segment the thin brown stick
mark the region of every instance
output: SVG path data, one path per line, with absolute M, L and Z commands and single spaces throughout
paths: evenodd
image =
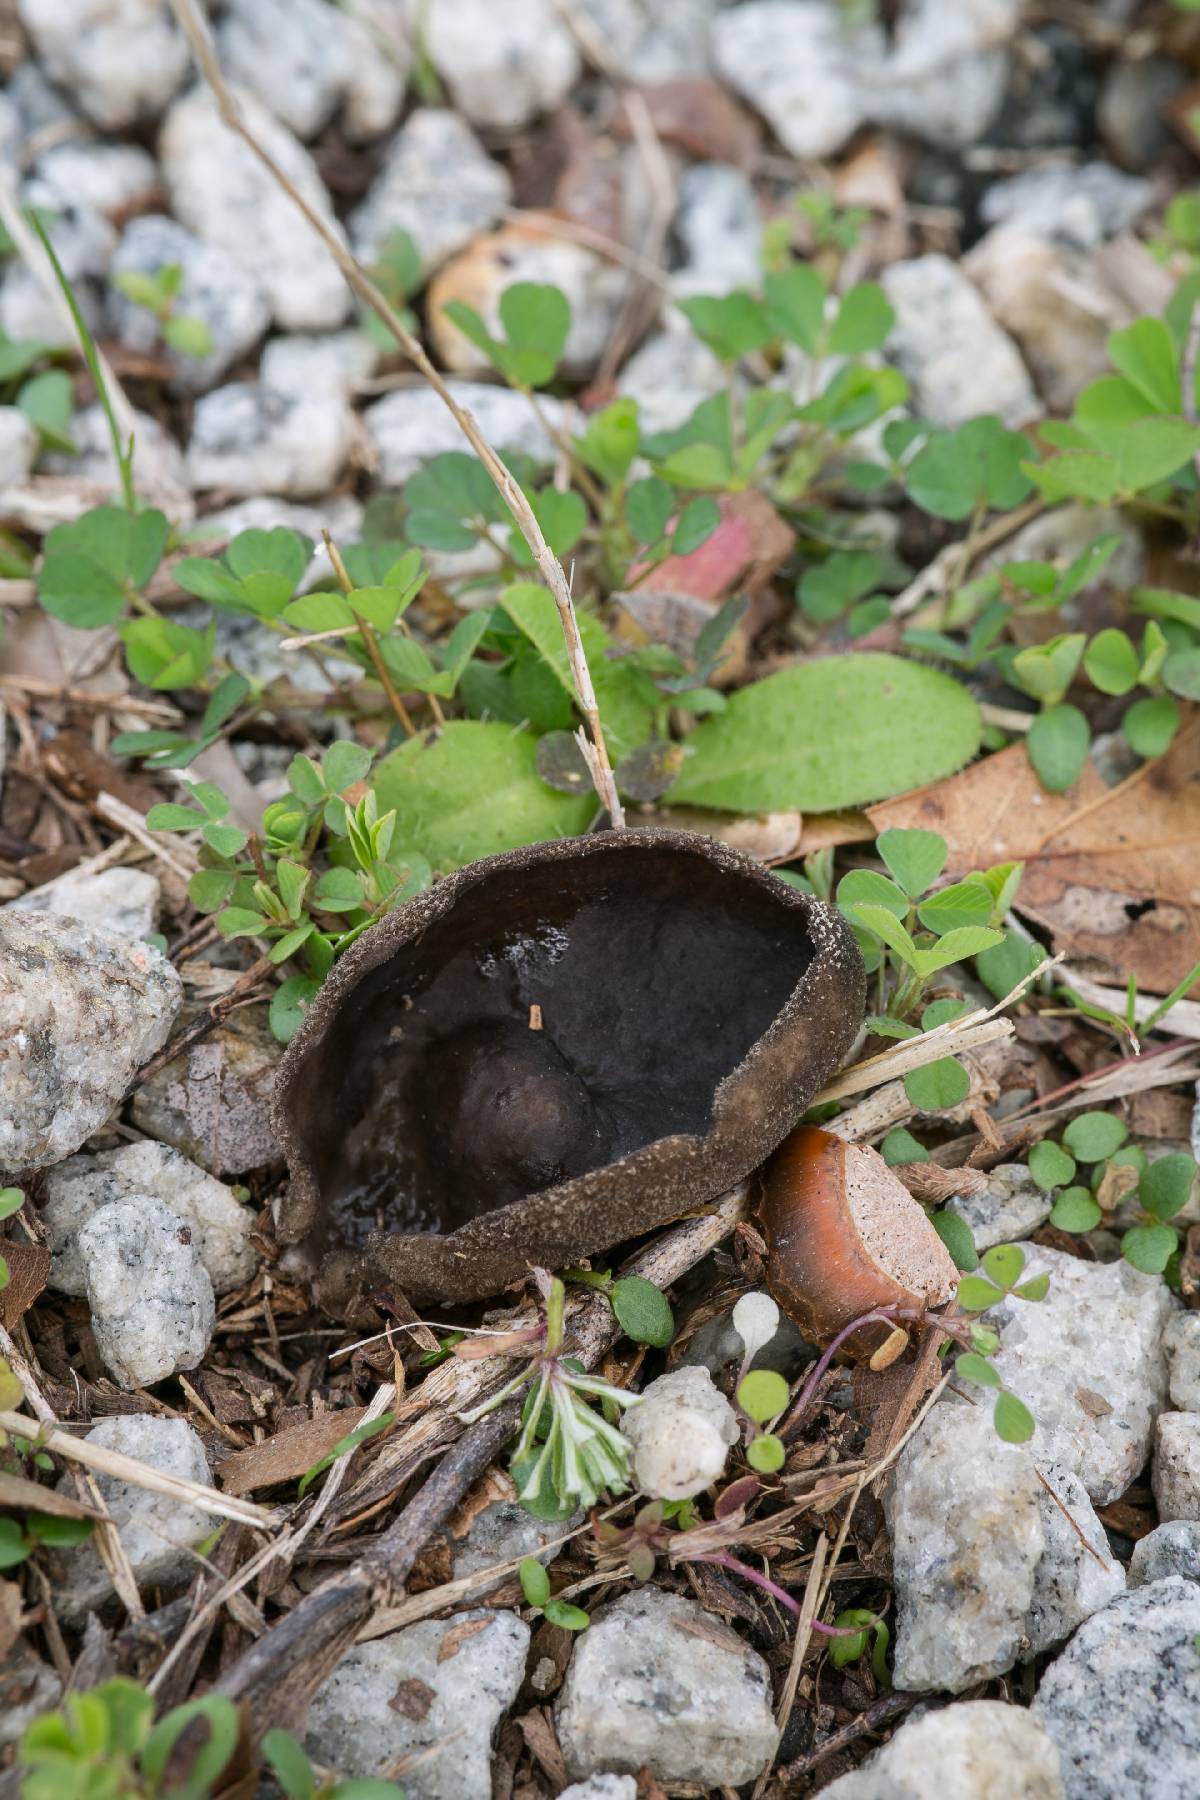
M 228 990 L 217 999 L 201 1014 L 165 1045 L 138 1070 L 133 1086 L 139 1086 L 206 1036 L 253 990 L 272 968 L 269 955 L 264 953 L 249 969 L 243 972 Z
M 624 813 L 617 791 L 599 711 L 565 571 L 547 543 L 525 493 L 483 435 L 471 413 L 460 405 L 418 339 L 408 330 L 387 299 L 326 219 L 311 203 L 245 123 L 238 102 L 225 81 L 206 24 L 194 0 L 171 0 L 171 5 L 203 75 L 213 92 L 223 123 L 240 138 L 299 209 L 336 262 L 350 287 L 380 318 L 450 412 L 508 506 L 555 601 L 566 644 L 577 701 L 587 723 L 589 736 L 587 760 L 593 782 L 615 830 L 624 827 Z
M 874 1732 L 928 1697 L 921 1694 L 893 1691 L 886 1694 L 810 1751 L 777 1771 L 775 1778 L 783 1795 L 791 1792 L 830 1756 L 848 1748 L 859 1739 Z

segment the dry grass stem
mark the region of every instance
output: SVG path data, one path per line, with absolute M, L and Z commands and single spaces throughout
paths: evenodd
M 624 813 L 617 791 L 594 690 L 575 615 L 566 574 L 547 543 L 526 495 L 480 430 L 472 414 L 458 403 L 441 373 L 433 364 L 418 339 L 407 329 L 387 299 L 324 216 L 303 195 L 246 124 L 236 98 L 225 81 L 206 24 L 194 0 L 171 0 L 171 5 L 203 75 L 212 90 L 224 124 L 242 140 L 297 207 L 333 257 L 353 292 L 372 308 L 450 412 L 513 515 L 556 604 L 568 654 L 576 698 L 587 722 L 589 736 L 587 762 L 598 795 L 616 830 L 624 827 Z
M 39 1441 L 39 1445 L 48 1452 L 133 1485 L 195 1507 L 211 1515 L 270 1531 L 281 1523 L 281 1513 L 221 1493 L 211 1487 L 181 1476 L 169 1475 L 138 1460 L 86 1438 L 75 1437 L 61 1427 L 36 1424 L 34 1420 L 14 1412 L 0 1412 L 0 1431 Z

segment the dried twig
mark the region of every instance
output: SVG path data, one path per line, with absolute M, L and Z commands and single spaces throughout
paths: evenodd
M 213 1515 L 268 1530 L 280 1524 L 280 1513 L 238 1498 L 221 1494 L 210 1486 L 164 1472 L 91 1439 L 72 1436 L 65 1428 L 45 1425 L 14 1412 L 0 1412 L 0 1431 L 39 1441 L 40 1447 L 55 1455 Z
M 298 208 L 328 250 L 354 293 L 373 309 L 450 412 L 514 516 L 556 604 L 566 644 L 576 696 L 588 726 L 587 760 L 593 783 L 615 829 L 623 828 L 624 818 L 566 574 L 547 543 L 526 494 L 483 435 L 471 413 L 458 403 L 440 371 L 330 223 L 299 189 L 246 123 L 241 109 L 220 68 L 206 23 L 195 0 L 171 0 L 171 5 L 203 75 L 212 90 L 224 125 L 238 136 Z

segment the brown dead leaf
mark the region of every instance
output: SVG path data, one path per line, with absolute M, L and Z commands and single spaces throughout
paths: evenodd
M 437 1661 L 439 1665 L 449 1660 L 457 1654 L 465 1642 L 475 1635 L 489 1627 L 492 1621 L 492 1615 L 479 1618 L 463 1620 L 446 1631 L 439 1645 Z
M 556 1791 L 567 1785 L 570 1779 L 563 1754 L 552 1725 L 546 1712 L 534 1710 L 519 1718 L 518 1723 L 529 1749 L 554 1786 Z
M 1150 1137 L 1158 1139 L 1186 1140 L 1190 1133 L 1194 1101 L 1185 1094 L 1157 1088 L 1134 1095 L 1130 1103 L 1129 1116 L 1130 1129 L 1135 1138 Z
M 8 1269 L 9 1279 L 7 1285 L 0 1289 L 0 1323 L 11 1332 L 28 1309 L 44 1290 L 49 1276 L 51 1261 L 49 1249 L 41 1244 L 4 1241 L 0 1246 L 0 1252 Z
M 1076 1387 L 1075 1397 L 1083 1411 L 1093 1418 L 1098 1419 L 1111 1415 L 1114 1407 L 1101 1395 L 1087 1387 Z
M 679 1617 L 671 1619 L 671 1628 L 687 1635 L 699 1638 L 721 1648 L 741 1652 L 745 1647 L 744 1642 L 730 1629 L 706 1614 L 701 1620 L 688 1617 Z
M 1090 762 L 1067 794 L 1055 795 L 1043 791 L 1021 745 L 1015 745 L 938 784 L 868 809 L 874 828 L 919 827 L 940 831 L 950 847 L 947 874 L 957 875 L 1003 861 L 1025 861 L 1026 870 L 1017 899 L 1017 909 L 1050 931 L 1056 948 L 1100 960 L 1122 976 L 1133 973 L 1143 991 L 1170 992 L 1200 958 L 1200 714 L 1185 724 L 1166 756 L 1144 764 L 1127 780 L 1108 790 Z
M 0 1580 L 0 1665 L 3 1665 L 19 1635 L 22 1612 L 21 1590 L 18 1583 Z M 0 1695 L 3 1695 L 2 1677 L 0 1677 Z
M 804 825 L 801 814 L 793 812 L 746 815 L 712 812 L 697 808 L 663 807 L 639 822 L 652 827 L 695 832 L 714 838 L 763 862 L 772 863 L 790 860 L 797 854 Z
M 515 1484 L 501 1468 L 493 1466 L 470 1491 L 451 1515 L 447 1523 L 447 1530 L 456 1540 L 466 1536 L 476 1518 L 488 1507 L 499 1502 L 512 1502 L 516 1495 Z
M 70 1496 L 20 1476 L 0 1471 L 0 1508 L 30 1511 L 73 1519 L 95 1519 L 103 1516 L 98 1510 L 82 1503 Z
M 389 1709 L 416 1723 L 425 1718 L 436 1696 L 436 1690 L 416 1677 L 401 1680 L 389 1703 Z
M 362 1421 L 366 1408 L 347 1408 L 330 1412 L 284 1430 L 263 1441 L 236 1452 L 219 1465 L 217 1472 L 221 1486 L 232 1495 L 244 1495 L 258 1489 L 303 1476 L 314 1463 L 327 1454 Z
M 761 140 L 761 128 L 756 119 L 730 96 L 726 89 L 710 79 L 682 78 L 639 86 L 638 91 L 645 102 L 656 133 L 665 142 L 673 143 L 691 157 L 749 169 L 756 157 Z M 625 104 L 621 103 L 614 118 L 613 129 L 624 136 L 632 135 Z
M 866 813 L 854 810 L 842 812 L 811 816 L 805 819 L 800 850 L 806 856 L 825 848 L 832 848 L 851 843 L 872 841 L 877 831 Z
M 1139 1184 L 1138 1171 L 1127 1165 L 1109 1164 L 1096 1190 L 1095 1198 L 1104 1213 L 1111 1213 Z

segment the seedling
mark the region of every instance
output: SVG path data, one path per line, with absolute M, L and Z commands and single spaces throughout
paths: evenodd
M 553 1598 L 548 1574 L 537 1557 L 529 1556 L 521 1561 L 518 1571 L 523 1594 L 528 1605 L 540 1612 L 547 1622 L 570 1631 L 583 1631 L 590 1623 L 589 1616 L 584 1610 L 567 1602 Z
M 1027 1161 L 1031 1176 L 1044 1191 L 1056 1194 L 1049 1221 L 1062 1230 L 1079 1235 L 1102 1225 L 1118 1206 L 1136 1211 L 1137 1221 L 1123 1229 L 1120 1254 L 1143 1273 L 1164 1274 L 1170 1285 L 1178 1285 L 1179 1229 L 1170 1223 L 1188 1202 L 1197 1173 L 1196 1159 L 1187 1152 L 1175 1152 L 1150 1162 L 1141 1148 L 1126 1144 L 1127 1128 L 1115 1116 L 1098 1111 L 1077 1115 L 1065 1129 L 1060 1144 L 1044 1139 L 1031 1149 Z M 1079 1181 L 1079 1165 L 1088 1165 L 1091 1173 Z
M 217 1791 L 239 1742 L 239 1711 L 230 1699 L 213 1694 L 171 1709 L 156 1723 L 153 1697 L 136 1683 L 119 1677 L 67 1698 L 62 1708 L 42 1715 L 27 1728 L 21 1741 L 19 1761 L 25 1771 L 22 1793 L 28 1800 L 168 1800 L 201 1800 Z M 181 1749 L 185 1731 L 202 1722 L 205 1738 L 198 1748 Z
M 618 1411 L 637 1402 L 637 1396 L 585 1371 L 563 1353 L 565 1290 L 562 1281 L 543 1270 L 533 1271 L 543 1302 L 542 1320 L 529 1330 L 512 1334 L 507 1354 L 533 1353 L 525 1367 L 497 1393 L 479 1407 L 458 1415 L 469 1424 L 498 1408 L 508 1398 L 527 1389 L 520 1434 L 509 1464 L 520 1503 L 536 1517 L 552 1521 L 567 1517 L 579 1507 L 594 1505 L 605 1491 L 620 1495 L 628 1486 L 631 1446 L 618 1428 L 588 1403 L 596 1398 Z
M 212 336 L 206 323 L 198 317 L 179 311 L 177 306 L 184 273 L 180 263 L 168 263 L 152 273 L 130 270 L 118 272 L 114 277 L 114 285 L 129 300 L 151 312 L 157 322 L 162 342 L 184 355 L 200 358 L 208 355 L 212 349 Z

